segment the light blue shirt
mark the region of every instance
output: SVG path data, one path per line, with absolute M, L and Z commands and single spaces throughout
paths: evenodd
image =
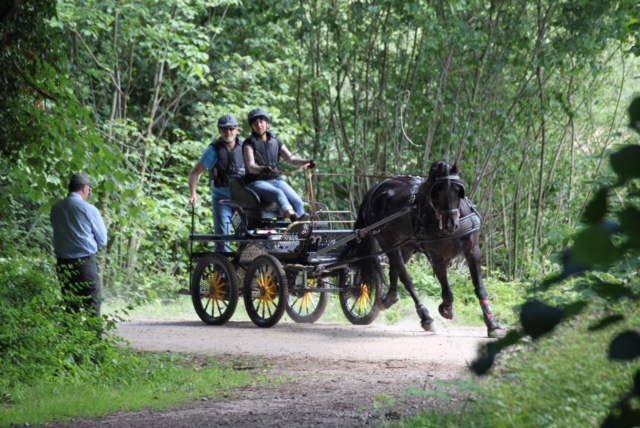
M 97 208 L 91 204 L 84 201 L 78 193 L 73 192 L 66 198 L 54 204 L 51 210 L 50 219 L 53 230 L 53 245 L 57 257 L 71 259 L 85 257 L 97 253 L 98 247 L 107 245 L 107 230 L 103 219 Z
M 209 145 L 201 157 L 199 162 L 209 170 L 212 170 L 218 161 L 218 156 L 217 152 L 213 146 Z M 212 180 L 210 181 L 211 193 L 214 198 L 219 199 L 230 199 L 230 191 L 228 187 L 215 187 Z

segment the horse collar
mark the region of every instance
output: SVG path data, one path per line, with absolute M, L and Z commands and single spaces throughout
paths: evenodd
M 480 229 L 482 221 L 480 216 L 474 209 L 473 212 L 459 219 L 459 227 L 453 234 L 445 234 L 440 228 L 435 225 L 424 227 L 420 230 L 420 234 L 415 237 L 418 243 L 437 241 L 458 238 L 468 235 L 479 230 Z

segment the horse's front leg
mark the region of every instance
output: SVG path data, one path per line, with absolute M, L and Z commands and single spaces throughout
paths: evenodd
M 411 277 L 406 268 L 405 262 L 410 258 L 411 254 L 402 255 L 398 252 L 394 252 L 393 254 L 389 254 L 390 269 L 394 270 L 397 279 L 399 278 L 412 298 L 415 304 L 417 312 L 421 320 L 421 325 L 424 330 L 435 332 L 436 330 L 436 325 L 433 318 L 430 315 L 425 305 L 420 300 L 416 291 Z M 397 280 L 396 278 L 396 288 L 397 286 Z M 389 276 L 392 277 L 393 273 Z
M 441 291 L 442 303 L 438 306 L 438 310 L 441 316 L 446 319 L 452 320 L 454 316 L 453 304 L 454 298 L 448 281 L 447 268 L 447 262 L 443 260 L 432 258 L 432 267 L 435 275 L 441 286 Z
M 465 255 L 466 260 L 469 268 L 476 295 L 478 297 L 483 314 L 484 321 L 487 327 L 488 337 L 495 338 L 504 337 L 506 333 L 496 319 L 489 304 L 488 295 L 482 281 L 481 272 L 481 255 L 478 246 L 475 246 L 472 250 Z

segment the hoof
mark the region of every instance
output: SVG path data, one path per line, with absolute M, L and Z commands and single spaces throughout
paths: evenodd
M 501 328 L 497 328 L 499 329 L 496 329 L 488 331 L 488 337 L 491 338 L 495 338 L 499 339 L 505 337 L 506 335 L 506 331 Z
M 487 336 L 493 339 L 500 339 L 506 336 L 508 332 L 504 329 L 502 327 L 495 319 L 492 319 L 487 326 Z
M 375 306 L 378 310 L 383 311 L 388 309 L 388 307 L 386 307 L 381 299 L 380 299 L 376 301 Z
M 395 296 L 389 295 L 385 295 L 376 302 L 376 306 L 379 310 L 383 311 L 388 309 L 396 303 L 397 303 L 398 299 L 397 295 Z
M 436 322 L 432 319 L 430 320 L 425 320 L 421 321 L 421 325 L 424 330 L 428 332 L 431 332 L 436 333 L 438 330 Z
M 446 319 L 451 320 L 453 319 L 453 313 L 454 315 L 453 309 L 453 305 L 446 305 L 443 303 L 438 306 L 438 310 L 441 316 Z

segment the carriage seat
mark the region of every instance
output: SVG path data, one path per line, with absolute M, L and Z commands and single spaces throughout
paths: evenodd
M 284 218 L 283 213 L 275 202 L 261 201 L 256 192 L 246 186 L 243 179 L 237 175 L 231 175 L 229 178 L 229 187 L 231 198 L 229 205 L 238 209 L 241 213 L 246 215 L 247 219 L 263 219 Z

